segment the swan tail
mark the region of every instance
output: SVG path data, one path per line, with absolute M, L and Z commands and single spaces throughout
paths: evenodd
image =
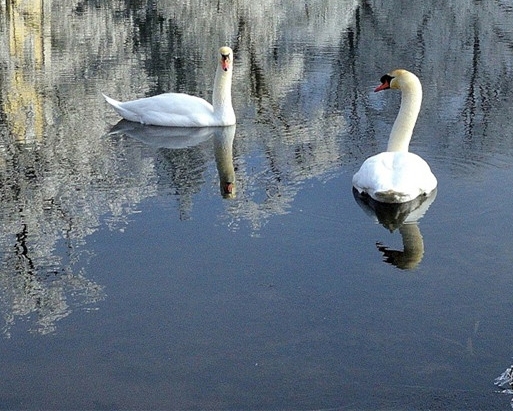
M 103 96 L 108 104 L 111 105 L 118 114 L 125 119 L 131 121 L 143 123 L 140 118 L 137 114 L 122 107 L 122 103 L 102 93 Z

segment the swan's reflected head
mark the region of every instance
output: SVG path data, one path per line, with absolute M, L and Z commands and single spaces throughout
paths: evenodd
M 236 186 L 234 182 L 221 182 L 220 187 L 221 194 L 223 198 L 228 199 L 232 199 L 236 197 Z
M 228 71 L 231 68 L 232 64 L 233 56 L 233 52 L 231 48 L 226 46 L 220 48 L 219 52 L 221 56 L 220 60 L 221 66 L 224 71 Z

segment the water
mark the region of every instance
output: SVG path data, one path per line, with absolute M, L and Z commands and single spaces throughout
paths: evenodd
M 222 4 L 203 2 L 36 2 L 0 3 L 0 190 L 3 206 L 0 215 L 0 290 L 2 378 L 0 382 L 0 409 L 510 409 L 510 396 L 498 393 L 493 381 L 510 366 L 513 349 L 510 313 L 512 306 L 511 187 L 513 96 L 511 92 L 513 9 L 505 2 L 450 1 L 416 4 L 394 1 L 227 2 Z M 396 92 L 372 93 L 381 76 L 397 66 L 417 72 L 424 86 L 424 101 L 410 148 L 428 161 L 439 182 L 436 198 L 422 205 L 417 222 L 399 228 L 397 219 L 378 222 L 352 196 L 351 177 L 366 157 L 383 150 L 400 102 Z M 226 44 L 235 49 L 233 101 L 238 120 L 236 128 L 187 134 L 123 124 L 102 99 L 101 92 L 125 100 L 173 90 L 210 98 L 218 46 Z M 234 173 L 236 197 L 226 199 L 219 186 Z

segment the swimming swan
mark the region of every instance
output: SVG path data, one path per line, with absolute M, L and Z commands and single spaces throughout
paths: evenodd
M 179 127 L 202 127 L 235 125 L 236 119 L 231 100 L 231 87 L 233 67 L 233 50 L 228 47 L 220 47 L 219 52 L 219 59 L 214 82 L 212 104 L 199 97 L 181 93 L 168 93 L 126 102 L 119 102 L 103 94 L 106 100 L 116 111 L 122 117 L 127 120 L 148 125 Z
M 422 95 L 422 86 L 416 75 L 404 69 L 398 69 L 381 77 L 381 84 L 375 90 L 376 92 L 387 89 L 399 89 L 402 93 L 400 109 L 391 131 L 386 152 L 380 153 L 365 160 L 360 169 L 353 177 L 352 184 L 360 194 L 367 194 L 377 201 L 388 203 L 403 203 L 413 200 L 421 195 L 429 195 L 437 186 L 437 179 L 432 173 L 428 164 L 418 155 L 408 152 L 409 144 L 421 105 Z

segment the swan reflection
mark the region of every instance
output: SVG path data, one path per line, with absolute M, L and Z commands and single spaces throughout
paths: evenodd
M 223 198 L 232 199 L 236 197 L 236 186 L 235 171 L 233 161 L 233 144 L 235 133 L 235 126 L 216 128 L 214 135 L 214 150 L 217 169 L 219 174 L 220 186 L 220 191 Z
M 191 128 L 187 127 L 168 127 L 150 126 L 124 120 L 120 120 L 109 132 L 110 135 L 122 134 L 155 148 L 164 148 L 176 150 L 193 147 L 207 141 L 213 137 L 215 159 L 220 181 L 220 192 L 222 197 L 228 199 L 236 198 L 236 190 L 235 171 L 233 163 L 233 143 L 235 135 L 236 126 Z
M 121 120 L 109 130 L 109 135 L 123 134 L 141 142 L 149 146 L 156 148 L 181 149 L 195 146 L 210 139 L 217 127 L 194 128 L 182 127 L 170 127 L 150 126 L 125 120 Z
M 376 243 L 378 250 L 383 253 L 383 260 L 401 269 L 413 269 L 419 264 L 423 257 L 424 253 L 424 242 L 417 222 L 422 218 L 436 197 L 437 191 L 436 189 L 427 196 L 421 196 L 407 203 L 382 203 L 377 201 L 366 195 L 359 194 L 357 190 L 353 188 L 353 195 L 358 205 L 370 216 L 391 232 L 398 230 L 402 238 L 403 250 L 395 250 L 390 248 L 379 242 Z

